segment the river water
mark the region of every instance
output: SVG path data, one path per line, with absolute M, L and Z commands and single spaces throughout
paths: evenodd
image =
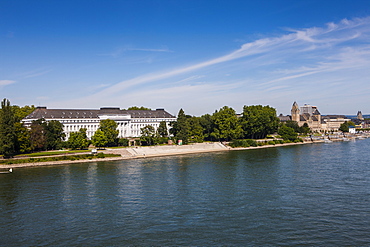
M 16 169 L 12 174 L 0 174 L 0 246 L 7 246 L 222 246 L 370 246 L 370 139 L 324 144 L 312 144 L 265 149 L 236 151 L 109 162 L 89 163 Z

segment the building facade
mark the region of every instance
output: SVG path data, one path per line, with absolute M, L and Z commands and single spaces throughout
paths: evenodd
M 316 106 L 306 104 L 300 108 L 296 101 L 294 102 L 291 109 L 291 115 L 285 116 L 280 115 L 279 117 L 282 122 L 290 120 L 296 121 L 300 127 L 306 123 L 310 129 L 314 132 L 337 131 L 343 123 L 351 120 L 342 115 L 321 115 L 321 114 Z
M 70 133 L 79 131 L 82 128 L 86 128 L 86 132 L 89 139 L 93 136 L 95 132 L 100 126 L 100 120 L 110 119 L 115 121 L 118 125 L 117 129 L 119 132 L 118 138 L 123 138 L 140 137 L 142 128 L 148 125 L 153 126 L 156 131 L 159 126 L 160 122 L 165 121 L 168 129 L 169 129 L 169 124 L 174 121 L 176 121 L 176 117 L 167 112 L 163 109 L 149 110 L 121 110 L 120 108 L 104 107 L 98 110 L 54 109 L 49 109 L 46 107 L 37 107 L 35 111 L 30 114 L 21 121 L 27 126 L 30 126 L 33 121 L 40 119 L 45 119 L 45 121 L 57 120 L 63 124 L 64 128 L 64 132 L 66 135 L 66 140 L 68 140 Z

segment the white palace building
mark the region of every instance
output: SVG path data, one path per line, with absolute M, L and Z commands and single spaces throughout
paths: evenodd
M 76 132 L 83 128 L 87 128 L 87 135 L 90 140 L 93 135 L 100 126 L 100 120 L 110 119 L 113 120 L 117 123 L 119 132 L 118 138 L 123 138 L 140 137 L 142 128 L 148 125 L 153 126 L 156 131 L 159 126 L 160 122 L 165 121 L 167 125 L 168 130 L 170 122 L 176 121 L 176 117 L 170 114 L 163 109 L 149 110 L 121 110 L 120 108 L 104 107 L 97 110 L 58 109 L 47 109 L 47 107 L 37 107 L 35 111 L 34 111 L 21 121 L 27 126 L 31 126 L 32 121 L 37 120 L 42 118 L 46 121 L 56 120 L 62 123 L 64 127 L 64 131 L 67 141 L 71 132 Z

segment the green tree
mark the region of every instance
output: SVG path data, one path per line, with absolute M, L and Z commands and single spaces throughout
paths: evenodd
M 13 109 L 15 116 L 16 121 L 19 122 L 31 113 L 36 109 L 32 104 L 32 106 L 28 106 L 20 107 L 15 105 L 14 104 Z
M 108 143 L 108 139 L 105 135 L 104 132 L 99 129 L 94 133 L 94 134 L 91 141 L 94 146 L 98 148 L 100 148 L 106 146 Z
M 311 130 L 308 125 L 309 124 L 305 123 L 301 126 L 300 127 L 296 121 L 288 120 L 290 121 L 286 121 L 284 124 L 288 127 L 292 128 L 297 133 L 307 134 L 307 133 L 311 132 Z
M 35 110 L 35 106 L 27 106 L 21 107 L 14 105 L 12 106 L 11 107 L 13 112 L 14 118 L 14 124 L 15 132 L 17 136 L 17 139 L 15 145 L 15 153 L 26 153 L 32 151 L 31 143 L 30 138 L 30 134 L 29 130 L 25 127 L 23 125 L 20 121 Z
M 203 130 L 204 141 L 205 140 L 209 141 L 213 141 L 215 140 L 213 136 L 210 134 L 213 132 L 214 126 L 213 120 L 211 115 L 209 114 L 204 114 L 206 115 L 202 115 L 199 119 L 200 125 L 202 126 Z
M 150 110 L 152 109 L 148 108 L 141 106 L 142 107 L 135 106 L 131 106 L 133 107 L 129 107 L 128 110 Z
M 129 146 L 129 140 L 126 138 L 120 138 L 118 142 L 119 145 L 122 146 Z
M 290 120 L 286 121 L 285 124 L 286 126 L 291 128 L 295 130 L 294 131 L 297 133 L 300 133 L 300 128 L 298 124 L 298 122 Z
M 251 139 L 265 138 L 269 134 L 271 134 L 277 131 L 279 124 L 279 119 L 276 115 L 276 110 L 269 106 L 265 106 L 257 105 L 255 106 L 244 106 L 243 110 L 243 114 L 240 120 L 244 131 L 245 138 L 253 138 Z
M 347 121 L 342 124 L 340 126 L 339 130 L 343 132 L 349 132 L 349 127 L 351 126 L 355 126 L 355 123 L 351 121 Z
M 168 137 L 168 132 L 167 125 L 165 121 L 161 121 L 158 127 L 157 131 L 159 136 L 162 137 Z
M 219 111 L 216 110 L 214 114 L 212 116 L 214 126 L 214 130 L 212 134 L 214 138 L 221 141 L 222 140 L 227 141 L 241 137 L 243 131 L 237 117 L 235 110 L 227 106 L 223 106 Z
M 188 119 L 189 129 L 189 142 L 195 143 L 199 143 L 203 142 L 204 138 L 203 132 L 203 128 L 200 123 L 200 119 L 197 117 L 192 117 Z
M 141 145 L 145 146 L 149 146 L 154 144 L 155 134 L 155 130 L 153 126 L 149 125 L 145 126 L 146 127 L 141 128 L 141 134 L 140 139 Z
M 294 129 L 285 125 L 283 125 L 279 128 L 278 133 L 284 140 L 292 141 L 296 141 L 297 139 L 297 134 L 294 130 Z
M 22 123 L 18 122 L 16 124 L 15 122 L 15 127 L 17 135 L 17 139 L 16 148 L 17 153 L 27 153 L 32 151 L 31 140 L 30 131 L 25 127 L 24 127 Z
M 184 144 L 188 144 L 189 132 L 189 128 L 188 119 L 183 110 L 184 109 L 180 109 L 178 115 L 176 123 L 174 123 L 172 127 L 173 131 L 172 132 L 174 135 L 176 140 L 182 140 L 183 145 Z
M 108 142 L 107 145 L 110 146 L 117 146 L 118 144 L 118 136 L 119 132 L 117 129 L 117 123 L 113 120 L 109 119 L 105 119 L 100 122 L 100 125 L 99 130 L 101 130 L 107 138 Z
M 30 128 L 30 134 L 31 146 L 33 150 L 54 150 L 59 149 L 63 146 L 63 142 L 65 137 L 65 134 L 63 130 L 63 124 L 56 120 L 46 121 L 43 119 L 39 119 L 32 122 Z
M 311 130 L 308 125 L 309 124 L 305 123 L 300 127 L 299 131 L 300 130 L 299 132 L 303 134 L 307 134 L 311 132 Z
M 81 128 L 78 132 L 74 132 L 70 133 L 69 140 L 68 138 L 67 144 L 69 148 L 74 149 L 86 149 L 89 145 L 89 139 L 88 141 L 86 131 L 88 130 L 85 128 Z
M 65 134 L 63 130 L 63 124 L 60 122 L 56 120 L 52 120 L 50 121 L 44 121 L 42 124 L 44 128 L 44 131 L 46 139 L 46 149 L 49 150 L 53 150 L 60 149 L 64 140 L 65 136 Z
M 171 136 L 175 137 L 178 131 L 178 125 L 177 121 L 172 121 L 174 122 L 170 122 L 169 127 L 170 125 L 169 132 L 170 136 Z
M 14 114 L 13 108 L 10 105 L 10 101 L 4 98 L 2 102 L 1 101 L 0 120 L 0 154 L 3 154 L 4 158 L 9 158 L 16 154 L 16 150 L 17 136 L 15 125 L 16 121 Z
M 78 132 L 71 132 L 69 135 L 68 139 L 66 143 L 68 148 L 72 149 L 74 150 L 79 148 L 78 139 Z
M 32 150 L 45 150 L 46 146 L 46 139 L 43 122 L 45 120 L 41 119 L 39 119 L 32 122 L 30 126 L 30 138 L 31 146 Z

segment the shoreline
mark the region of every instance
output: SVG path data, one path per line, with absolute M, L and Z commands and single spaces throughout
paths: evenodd
M 266 145 L 254 147 L 241 147 L 233 148 L 224 145 L 220 143 L 199 143 L 181 146 L 160 146 L 138 147 L 133 148 L 111 149 L 107 149 L 102 151 L 103 153 L 110 154 L 120 154 L 122 157 L 114 157 L 90 159 L 78 160 L 70 160 L 42 162 L 29 163 L 13 164 L 8 164 L 0 165 L 0 169 L 20 168 L 29 167 L 46 166 L 50 166 L 68 164 L 86 163 L 90 162 L 109 161 L 114 161 L 136 159 L 140 159 L 156 157 L 172 156 L 193 154 L 204 153 L 216 152 L 235 151 L 246 150 L 261 149 L 279 147 L 299 145 L 320 143 L 324 143 L 324 141 L 316 141 L 312 142 L 310 141 L 308 142 L 290 143 L 270 145 Z

